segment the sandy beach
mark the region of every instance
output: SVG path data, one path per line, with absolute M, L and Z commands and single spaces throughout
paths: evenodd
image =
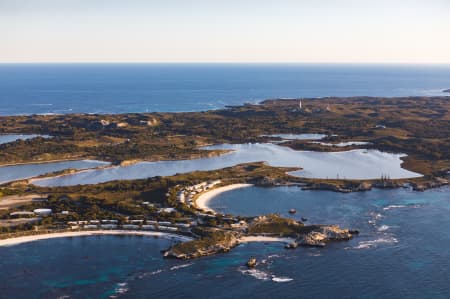
M 160 232 L 146 231 L 136 231 L 114 230 L 106 231 L 108 230 L 99 230 L 97 231 L 83 231 L 69 232 L 53 233 L 37 235 L 25 236 L 14 238 L 0 240 L 0 246 L 11 246 L 34 241 L 56 238 L 73 237 L 87 236 L 106 235 L 128 235 L 143 236 L 156 237 L 170 239 L 176 239 L 182 241 L 188 241 L 192 240 L 192 238 L 180 235 Z
M 295 241 L 295 239 L 291 238 L 276 237 L 262 236 L 243 236 L 245 237 L 241 237 L 239 240 L 240 243 L 257 242 L 274 242 L 291 243 Z
M 211 199 L 220 194 L 224 192 L 230 191 L 236 189 L 254 186 L 251 184 L 231 184 L 233 185 L 222 186 L 224 187 L 219 187 L 203 193 L 196 199 L 195 203 L 198 208 L 203 210 L 205 211 L 209 211 L 215 213 L 215 211 L 209 208 L 207 204 Z

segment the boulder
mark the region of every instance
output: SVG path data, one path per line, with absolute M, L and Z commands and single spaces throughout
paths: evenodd
M 251 258 L 247 261 L 246 266 L 249 268 L 253 268 L 255 267 L 257 262 L 256 258 Z

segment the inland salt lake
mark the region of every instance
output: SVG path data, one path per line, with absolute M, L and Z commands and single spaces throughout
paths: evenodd
M 419 177 L 419 174 L 401 168 L 402 161 L 400 158 L 404 155 L 381 152 L 377 150 L 367 150 L 361 149 L 339 152 L 328 152 L 296 151 L 286 147 L 268 143 L 262 144 L 226 144 L 206 147 L 203 149 L 216 150 L 230 150 L 230 152 L 216 157 L 191 160 L 148 162 L 142 162 L 123 167 L 121 166 L 88 170 L 73 174 L 35 180 L 34 184 L 41 186 L 67 186 L 81 184 L 90 184 L 122 179 L 138 179 L 157 176 L 165 176 L 201 170 L 213 170 L 236 165 L 241 163 L 256 162 L 265 162 L 271 166 L 284 167 L 300 167 L 304 168 L 290 173 L 295 176 L 314 178 L 330 178 L 365 179 L 375 179 L 385 175 L 395 178 Z M 0 177 L 2 170 L 0 167 Z
M 1 135 L 0 136 L 0 144 L 3 144 L 13 142 L 19 140 L 26 140 L 38 137 L 47 138 L 51 137 L 47 135 L 29 134 L 3 134 Z
M 325 191 L 303 191 L 296 187 L 282 187 L 266 189 L 252 187 L 223 193 L 209 203 L 212 208 L 225 213 L 248 215 L 277 212 L 286 216 L 289 209 L 297 209 L 296 218 L 305 217 L 311 222 L 338 224 L 361 230 L 361 235 L 348 242 L 334 243 L 325 248 L 300 248 L 296 250 L 285 250 L 282 244 L 251 243 L 240 246 L 229 253 L 190 261 L 165 260 L 159 252 L 170 245 L 170 240 L 147 237 L 104 236 L 52 239 L 0 248 L 0 298 L 267 298 L 327 298 L 334 297 L 357 298 L 448 298 L 450 293 L 450 217 L 450 191 L 448 187 L 420 192 L 407 189 L 375 190 L 360 193 L 342 194 Z M 167 111 L 198 111 L 280 97 L 369 96 L 409 96 L 442 95 L 450 79 L 450 66 L 352 65 L 131 65 L 88 64 L 84 65 L 0 65 L 0 115 L 72 113 L 109 113 Z M 299 166 L 305 169 L 293 175 L 327 177 L 379 177 L 384 174 L 393 177 L 414 177 L 420 175 L 401 169 L 401 155 L 361 150 L 338 153 L 295 152 L 272 144 L 214 146 L 236 151 L 220 157 L 190 161 L 166 161 L 88 171 L 74 175 L 38 181 L 43 185 L 65 185 L 93 183 L 117 179 L 129 179 L 191 171 L 214 169 L 252 161 L 264 161 L 273 166 Z M 0 182 L 71 168 L 83 169 L 100 166 L 99 162 L 87 165 L 74 163 L 60 167 L 51 162 L 45 166 L 21 165 L 26 168 L 0 168 Z M 242 265 L 253 255 L 259 262 L 257 269 L 249 271 Z M 10 172 L 21 175 L 8 177 Z

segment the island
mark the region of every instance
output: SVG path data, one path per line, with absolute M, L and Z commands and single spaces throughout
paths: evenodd
M 223 215 L 206 207 L 201 201 L 206 197 L 231 188 L 251 185 L 267 187 L 295 185 L 307 190 L 329 190 L 342 193 L 368 191 L 374 188 L 396 188 L 409 186 L 418 191 L 448 185 L 450 166 L 450 102 L 448 97 L 375 98 L 367 97 L 338 98 L 331 97 L 318 99 L 279 99 L 203 112 L 169 113 L 134 113 L 107 115 L 85 114 L 14 116 L 0 117 L 0 134 L 31 134 L 52 136 L 52 138 L 37 137 L 0 144 L 0 170 L 15 167 L 83 160 L 95 160 L 104 163 L 91 165 L 90 169 L 69 167 L 17 179 L 5 180 L 0 186 L 0 243 L 28 241 L 51 235 L 58 236 L 115 233 L 166 236 L 174 239 L 172 246 L 163 252 L 163 256 L 184 259 L 194 258 L 228 251 L 242 243 L 256 241 L 284 243 L 287 249 L 305 246 L 325 246 L 328 242 L 349 240 L 359 234 L 355 228 L 341 228 L 333 224 L 305 224 L 306 215 L 299 215 L 293 211 L 288 219 L 275 214 L 244 217 L 237 215 Z M 401 153 L 401 168 L 419 175 L 403 178 L 391 178 L 387 173 L 371 179 L 347 179 L 343 177 L 316 178 L 292 175 L 303 167 L 275 167 L 260 161 L 247 162 L 216 169 L 198 170 L 136 179 L 103 181 L 99 183 L 49 186 L 39 183 L 42 179 L 65 178 L 94 170 L 125 169 L 139 163 L 203 160 L 230 154 L 230 150 L 208 147 L 216 144 L 270 144 L 294 151 L 342 153 L 352 151 L 365 155 L 369 150 L 377 150 L 382 155 L 389 153 Z
M 444 93 L 450 93 L 450 89 L 445 89 L 447 90 L 443 90 Z

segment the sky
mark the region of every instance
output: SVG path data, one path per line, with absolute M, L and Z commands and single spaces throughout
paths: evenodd
M 190 0 L 0 0 L 0 62 L 295 62 L 318 63 L 450 63 L 450 0 Z

